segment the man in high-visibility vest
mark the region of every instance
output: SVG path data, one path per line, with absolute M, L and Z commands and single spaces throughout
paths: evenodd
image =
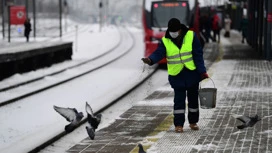
M 167 67 L 169 76 L 168 79 L 171 86 L 174 90 L 174 119 L 175 131 L 178 133 L 182 133 L 185 120 L 185 114 L 186 107 L 185 103 L 186 97 L 187 94 L 188 106 L 188 115 L 189 127 L 193 130 L 200 130 L 197 124 L 199 120 L 199 110 L 198 95 L 199 83 L 200 81 L 209 77 L 206 71 L 204 63 L 203 55 L 203 51 L 199 40 L 194 32 L 190 30 L 176 18 L 171 18 L 168 23 L 168 28 L 165 35 L 162 39 L 158 47 L 150 56 L 146 58 L 142 58 L 142 60 L 145 64 L 152 65 L 160 61 L 161 59 L 166 58 L 167 62 Z

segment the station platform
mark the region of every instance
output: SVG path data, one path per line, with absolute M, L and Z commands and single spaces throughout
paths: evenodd
M 1 47 L 0 50 L 0 71 L 2 72 L 0 75 L 0 80 L 8 77 L 14 74 L 19 73 L 28 72 L 39 68 L 48 67 L 53 64 L 62 62 L 66 60 L 71 60 L 73 52 L 73 42 L 57 41 L 38 41 L 26 42 L 19 39 L 23 38 L 16 38 L 15 42 L 10 42 L 10 43 L 3 39 L 0 42 Z
M 216 108 L 210 109 L 200 109 L 199 131 L 193 131 L 189 128 L 189 124 L 187 118 L 186 120 L 183 133 L 175 133 L 173 122 L 173 90 L 168 84 L 158 89 L 153 93 L 141 101 L 138 102 L 132 107 L 125 112 L 109 126 L 96 131 L 96 135 L 95 140 L 91 140 L 87 137 L 72 147 L 67 149 L 68 153 L 138 153 L 138 149 L 137 145 L 141 143 L 147 153 L 172 153 L 233 152 L 237 153 L 244 152 L 249 152 L 272 153 L 272 131 L 271 127 L 272 107 L 272 89 L 271 91 L 272 67 L 271 62 L 261 59 L 253 49 L 246 44 L 242 44 L 240 34 L 236 32 L 231 32 L 231 37 L 227 38 L 221 37 L 221 41 L 218 46 L 213 43 L 208 44 L 204 51 L 205 62 L 207 66 L 210 78 L 214 81 L 217 92 Z M 236 127 L 243 122 L 241 122 L 232 117 L 233 114 L 252 116 L 259 115 L 262 119 L 253 126 L 240 130 Z M 201 82 L 201 88 L 214 86 L 208 78 Z M 219 54 L 214 62 L 209 62 L 211 55 L 215 55 L 214 52 Z M 211 54 L 206 58 L 207 51 L 212 50 Z

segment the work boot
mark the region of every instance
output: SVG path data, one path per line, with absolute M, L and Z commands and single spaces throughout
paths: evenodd
M 181 126 L 176 126 L 175 128 L 175 132 L 178 133 L 182 133 L 183 131 L 183 127 Z
M 197 124 L 195 122 L 194 124 L 190 124 L 190 128 L 193 130 L 199 130 L 199 128 Z

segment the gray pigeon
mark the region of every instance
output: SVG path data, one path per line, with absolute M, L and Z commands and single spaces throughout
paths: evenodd
M 84 116 L 82 112 L 77 113 L 79 112 L 74 108 L 64 108 L 56 106 L 53 106 L 56 112 L 57 112 L 61 115 L 69 122 L 71 122 L 71 123 L 65 126 L 65 130 L 67 133 L 73 131 L 78 124 L 79 124 L 81 120 Z
M 238 125 L 237 128 L 239 129 L 243 129 L 248 127 L 252 127 L 260 120 L 261 120 L 258 115 L 256 115 L 253 117 L 246 116 L 242 115 L 233 115 L 233 117 L 241 121 L 242 122 L 244 123 L 242 125 Z
M 146 153 L 143 148 L 142 144 L 138 144 L 139 149 L 138 153 Z
M 90 125 L 90 127 L 86 126 L 86 129 L 90 138 L 93 140 L 95 135 L 94 133 L 100 123 L 102 115 L 103 114 L 99 114 L 95 116 L 94 115 L 94 114 L 90 105 L 86 102 L 86 106 L 85 107 L 87 114 L 87 120 Z

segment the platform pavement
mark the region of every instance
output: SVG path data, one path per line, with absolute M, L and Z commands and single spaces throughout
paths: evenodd
M 231 32 L 231 38 L 226 39 L 222 37 L 219 46 L 219 55 L 215 63 L 209 66 L 208 73 L 214 82 L 217 89 L 217 106 L 213 109 L 200 109 L 199 131 L 193 131 L 189 129 L 187 119 L 184 128 L 184 132 L 180 134 L 174 132 L 172 109 L 173 101 L 173 91 L 168 84 L 160 88 L 146 98 L 136 104 L 124 113 L 111 125 L 96 132 L 95 140 L 91 140 L 87 137 L 83 140 L 71 148 L 67 148 L 67 152 L 72 153 L 78 152 L 87 153 L 137 153 L 138 149 L 137 144 L 141 142 L 148 153 L 168 153 L 223 152 L 233 152 L 272 153 L 272 129 L 271 125 L 272 109 L 272 92 L 271 88 L 272 84 L 272 66 L 271 62 L 259 58 L 258 53 L 246 44 L 242 44 L 239 33 Z M 263 119 L 255 124 L 255 126 L 240 130 L 236 126 L 242 123 L 231 116 L 234 114 L 253 116 L 257 114 Z M 212 86 L 212 82 L 207 79 L 201 83 L 203 88 Z M 204 63 L 209 64 L 209 60 L 206 59 Z
M 184 132 L 180 134 L 174 132 L 172 109 L 173 101 L 173 91 L 168 84 L 160 88 L 125 112 L 111 125 L 96 132 L 95 140 L 90 140 L 88 137 L 71 148 L 67 148 L 67 152 L 72 153 L 78 152 L 87 153 L 138 153 L 137 143 L 143 144 L 145 150 L 149 153 L 168 153 L 223 152 L 267 153 L 272 153 L 272 128 L 271 124 L 272 110 L 272 80 L 272 66 L 271 62 L 260 59 L 256 52 L 250 47 L 245 44 L 241 44 L 239 33 L 231 32 L 231 38 L 221 38 L 221 42 L 219 46 L 219 55 L 216 61 L 209 68 L 208 73 L 214 82 L 217 89 L 217 106 L 213 109 L 200 109 L 199 131 L 193 131 L 189 129 L 187 119 L 184 128 Z M 257 114 L 263 119 L 256 123 L 255 126 L 240 130 L 236 126 L 242 123 L 232 117 L 233 114 L 253 116 Z M 203 88 L 213 84 L 207 79 L 201 83 Z M 209 63 L 206 58 L 205 63 Z
M 24 37 L 12 37 L 11 36 L 10 41 L 9 43 L 8 38 L 1 38 L 0 41 L 0 45 L 1 47 L 0 53 L 2 53 L 1 50 L 4 48 L 14 47 L 18 46 L 23 47 L 27 47 L 29 45 L 44 43 L 46 41 L 48 41 L 53 38 L 51 37 L 35 37 L 37 38 L 31 37 L 29 38 L 29 42 L 26 42 L 26 38 Z

